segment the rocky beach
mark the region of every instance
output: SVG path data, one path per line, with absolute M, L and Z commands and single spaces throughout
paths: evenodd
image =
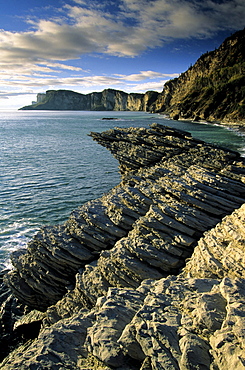
M 42 227 L 24 249 L 12 253 L 13 270 L 2 272 L 0 300 L 1 304 L 1 369 L 118 369 L 123 370 L 176 369 L 200 369 L 227 370 L 230 366 L 238 370 L 243 369 L 245 365 L 244 278 L 245 226 L 245 160 L 236 152 L 195 139 L 187 132 L 170 128 L 159 124 L 151 124 L 149 128 L 115 128 L 101 133 L 91 132 L 91 138 L 108 149 L 118 161 L 121 180 L 119 184 L 99 198 L 90 201 L 74 210 L 63 225 Z

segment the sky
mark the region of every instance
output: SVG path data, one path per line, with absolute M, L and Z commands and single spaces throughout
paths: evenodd
M 162 91 L 165 82 L 185 71 L 204 53 L 218 47 L 226 37 L 245 27 L 245 0 L 87 0 L 7 0 L 0 3 L 0 109 L 17 109 L 36 100 L 37 93 L 43 93 L 47 90 L 67 89 L 85 94 L 110 88 L 131 92 L 143 93 L 149 90 Z

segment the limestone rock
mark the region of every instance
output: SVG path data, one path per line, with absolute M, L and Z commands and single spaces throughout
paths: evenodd
M 79 358 L 87 355 L 87 353 L 82 346 L 86 336 L 86 329 L 90 323 L 90 319 L 81 315 L 78 317 L 72 317 L 71 319 L 62 321 L 48 328 L 46 328 L 40 333 L 38 338 L 31 343 L 29 343 L 16 349 L 14 353 L 9 355 L 2 364 L 1 369 L 29 369 L 38 366 L 39 369 L 80 369 L 77 365 Z
M 153 91 L 147 92 L 146 94 L 134 93 L 129 94 L 122 91 L 111 89 L 106 89 L 101 92 L 95 92 L 87 94 L 83 94 L 68 90 L 49 90 L 44 94 L 38 94 L 36 104 L 20 108 L 20 110 L 63 110 L 96 111 L 148 111 L 153 102 L 157 99 L 158 93 Z
M 9 317 L 1 322 L 3 328 L 11 327 L 11 332 L 22 337 L 15 342 L 15 350 L 0 364 L 3 370 L 35 368 L 38 362 L 38 369 L 106 369 L 117 368 L 121 370 L 194 369 L 226 370 L 231 364 L 235 370 L 240 370 L 245 363 L 244 322 L 244 277 L 245 162 L 237 153 L 193 139 L 188 133 L 154 124 L 148 129 L 114 129 L 101 134 L 92 134 L 93 138 L 111 150 L 120 163 L 122 179 L 118 185 L 100 198 L 89 202 L 73 211 L 66 223 L 62 225 L 42 228 L 24 250 L 14 253 L 12 257 L 14 269 L 4 275 L 2 289 L 2 312 L 7 316 L 9 306 Z M 29 306 L 14 315 L 13 301 Z M 26 336 L 27 330 L 33 330 L 33 337 Z M 13 348 L 5 349 L 5 355 Z
M 236 279 L 232 281 L 229 277 L 222 280 L 210 279 L 188 279 L 183 273 L 180 277 L 170 276 L 157 281 L 147 280 L 137 290 L 117 288 L 110 289 L 105 297 L 99 298 L 92 311 L 81 311 L 66 319 L 61 320 L 49 328 L 44 328 L 37 339 L 25 349 L 21 347 L 2 363 L 2 369 L 9 370 L 16 368 L 28 369 L 38 361 L 40 369 L 51 369 L 55 365 L 57 369 L 66 368 L 82 369 L 79 364 L 85 362 L 89 352 L 105 363 L 108 368 L 129 369 L 145 369 L 147 361 L 149 369 L 163 368 L 176 369 L 202 368 L 206 370 L 216 368 L 224 370 L 231 364 L 238 370 L 242 369 L 244 361 L 244 279 Z
M 222 278 L 225 276 L 233 278 L 245 278 L 245 271 L 244 269 L 245 263 L 245 204 L 235 211 L 230 216 L 226 216 L 213 230 L 205 234 L 203 238 L 199 242 L 195 249 L 191 259 L 187 264 L 184 270 L 190 277 L 207 277 Z
M 105 298 L 98 299 L 95 309 L 96 321 L 87 331 L 87 336 L 85 344 L 88 351 L 107 364 L 114 367 L 118 367 L 122 365 L 124 361 L 124 356 L 121 348 L 117 341 L 126 325 L 130 322 L 136 311 L 139 309 L 144 297 L 141 293 L 133 290 L 125 289 L 119 290 L 115 288 L 110 288 Z
M 224 278 L 221 284 L 221 292 L 227 303 L 225 320 L 224 320 L 221 328 L 213 333 L 210 339 L 211 348 L 212 348 L 211 352 L 219 369 L 224 370 L 231 366 L 235 369 L 242 369 L 245 365 L 245 310 L 244 306 L 245 300 L 244 279 L 236 279 L 232 280 L 228 278 Z
M 17 297 L 30 307 L 43 311 L 61 299 L 75 283 L 75 276 L 82 268 L 80 289 L 83 293 L 84 299 L 90 305 L 94 305 L 98 297 L 105 294 L 109 286 L 128 287 L 136 288 L 144 279 L 153 278 L 157 279 L 172 273 L 178 273 L 179 269 L 184 266 L 186 258 L 190 257 L 195 246 L 203 232 L 214 226 L 226 215 L 230 213 L 244 202 L 245 186 L 243 179 L 245 166 L 237 153 L 213 146 L 192 138 L 189 133 L 155 124 L 148 129 L 136 128 L 110 130 L 100 134 L 91 134 L 96 141 L 110 149 L 119 161 L 123 177 L 121 183 L 99 199 L 91 201 L 73 211 L 65 225 L 46 227 L 40 230 L 29 244 L 26 250 L 13 255 L 13 264 L 15 269 L 5 276 L 5 281 Z

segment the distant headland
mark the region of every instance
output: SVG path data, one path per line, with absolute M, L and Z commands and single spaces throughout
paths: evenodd
M 118 90 L 110 89 L 106 89 L 101 92 L 94 92 L 87 94 L 83 94 L 68 90 L 49 90 L 41 94 L 37 94 L 37 101 L 32 103 L 32 105 L 21 108 L 21 110 L 70 110 L 93 111 L 150 111 L 152 105 L 160 94 L 157 92 L 151 91 L 144 94 L 136 93 L 128 93 Z

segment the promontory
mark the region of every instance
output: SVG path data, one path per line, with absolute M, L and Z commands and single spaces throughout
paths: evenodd
M 245 160 L 236 152 L 209 144 L 194 138 L 187 132 L 174 129 L 157 124 L 151 124 L 149 128 L 116 128 L 100 133 L 92 132 L 90 137 L 109 150 L 118 159 L 121 176 L 121 182 L 102 197 L 90 201 L 74 210 L 64 224 L 42 227 L 24 249 L 12 253 L 13 270 L 2 272 L 0 296 L 1 370 L 31 369 L 46 370 L 80 370 L 87 369 L 154 370 L 158 369 L 185 370 L 195 369 L 210 370 L 244 369 L 245 357 Z
M 218 49 L 204 54 L 198 59 L 196 63 L 178 77 L 167 82 L 163 87 L 163 91 L 160 93 L 153 91 L 149 91 L 144 94 L 128 93 L 119 90 L 107 89 L 101 92 L 95 92 L 88 94 L 82 94 L 67 90 L 50 90 L 43 94 L 38 94 L 37 102 L 31 105 L 20 108 L 23 110 L 64 110 L 135 111 L 143 111 L 155 113 L 164 113 L 175 119 L 205 120 L 225 123 L 236 124 L 244 126 L 245 122 L 245 29 L 235 33 L 229 37 L 222 43 Z

